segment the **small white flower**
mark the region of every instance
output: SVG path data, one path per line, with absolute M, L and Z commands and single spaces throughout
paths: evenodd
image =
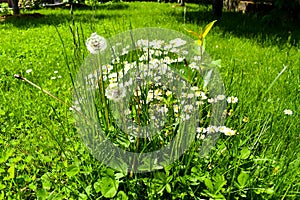
M 223 100 L 227 97 L 224 95 L 217 95 L 216 99 L 217 97 L 217 100 Z
M 57 74 L 58 73 L 57 69 L 55 72 L 54 70 L 54 74 Z
M 74 111 L 72 110 L 76 111 L 80 111 L 82 109 L 78 106 L 74 106 L 74 105 L 70 107 L 69 110 Z
M 197 127 L 196 132 L 198 133 L 202 133 L 204 128 L 202 127 Z
M 27 75 L 28 74 L 32 72 L 32 69 L 27 69 L 29 70 L 26 70 Z
M 237 103 L 238 102 L 238 98 L 233 96 L 229 97 L 227 99 L 228 104 L 229 103 Z
M 97 33 L 92 33 L 90 37 L 90 38 L 87 39 L 86 44 L 87 48 L 91 54 L 98 54 L 100 52 L 105 50 L 107 46 L 107 43 L 104 37 L 99 36 Z
M 193 110 L 193 106 L 188 104 L 189 105 L 185 105 L 183 109 L 185 112 L 188 112 Z
M 168 97 L 173 93 L 171 91 L 167 91 L 166 94 Z
M 196 91 L 200 89 L 196 86 L 195 86 L 191 87 L 191 89 L 192 91 Z
M 174 105 L 173 108 L 175 113 L 178 113 L 179 111 L 179 106 L 178 105 Z
M 200 61 L 201 60 L 201 56 L 194 56 L 194 60 L 196 61 Z
M 193 62 L 188 66 L 193 69 L 200 70 L 200 67 L 194 62 Z
M 51 77 L 51 81 L 52 80 L 56 79 L 55 75 L 54 77 Z
M 207 100 L 209 104 L 210 103 L 216 103 L 217 101 L 217 99 L 211 98 Z
M 181 39 L 182 38 L 177 38 L 172 40 L 171 39 L 170 44 L 174 47 L 178 47 L 186 44 L 186 41 Z
M 200 106 L 200 105 L 204 105 L 204 102 L 202 101 L 197 101 L 196 100 L 195 105 Z
M 192 97 L 193 99 L 194 95 L 193 93 L 189 93 L 187 96 L 187 98 L 191 99 Z
M 293 111 L 289 109 L 285 109 L 284 112 L 285 115 L 292 115 L 293 113 Z
M 216 126 L 208 126 L 208 127 L 203 129 L 203 133 L 208 133 L 209 134 L 219 132 L 219 128 Z
M 239 134 L 237 132 L 237 131 L 229 129 L 228 127 L 224 133 L 226 136 L 231 136 Z

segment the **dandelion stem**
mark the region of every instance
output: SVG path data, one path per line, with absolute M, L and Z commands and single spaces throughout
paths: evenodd
M 14 77 L 18 79 L 26 82 L 38 89 L 40 90 L 49 96 L 55 99 L 65 105 L 67 105 L 66 103 L 57 97 L 52 94 L 48 91 L 44 89 L 32 82 L 18 74 L 15 74 Z
M 52 94 L 48 91 L 44 89 L 32 82 L 18 74 L 14 74 L 14 76 L 15 78 L 26 82 L 27 83 L 40 90 L 44 93 L 58 101 L 62 104 L 66 106 L 67 107 L 71 107 L 73 108 L 73 106 L 71 106 L 62 100 Z M 74 109 L 75 111 L 76 112 L 80 114 L 82 116 L 89 122 L 92 124 L 93 124 L 93 121 L 89 119 L 81 112 L 77 109 Z

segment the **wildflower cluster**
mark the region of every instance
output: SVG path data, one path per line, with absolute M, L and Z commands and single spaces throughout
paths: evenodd
M 187 121 L 187 125 L 192 120 L 196 120 L 198 128 L 195 127 L 195 136 L 198 134 L 196 138 L 204 139 L 205 135 L 219 132 L 228 136 L 237 135 L 236 131 L 224 126 L 217 127 L 209 125 L 211 114 L 209 110 L 211 106 L 219 102 L 238 103 L 237 97 L 226 97 L 224 93 L 212 96 L 208 90 L 203 87 L 203 78 L 201 78 L 203 67 L 200 61 L 203 62 L 201 55 L 191 56 L 187 44 L 188 42 L 180 38 L 175 38 L 167 41 L 158 39 L 151 40 L 145 39 L 141 39 L 134 41 L 133 45 L 120 43 L 116 43 L 109 48 L 114 52 L 111 58 L 111 62 L 106 63 L 98 62 L 92 73 L 87 74 L 84 78 L 86 91 L 98 91 L 103 94 L 99 105 L 100 111 L 104 109 L 106 113 L 100 113 L 99 116 L 109 115 L 114 117 L 106 117 L 107 124 L 113 123 L 120 133 L 125 132 L 128 137 L 127 140 L 134 141 L 133 136 L 137 136 L 140 138 L 148 138 L 150 142 L 154 138 L 158 138 L 163 143 L 170 141 L 175 137 L 178 124 Z M 91 54 L 97 56 L 107 48 L 107 43 L 104 38 L 94 33 L 86 42 L 87 47 Z M 85 104 L 86 99 L 82 96 L 74 101 L 75 105 L 69 109 L 76 110 L 81 110 L 83 104 Z M 104 106 L 106 101 L 108 106 Z

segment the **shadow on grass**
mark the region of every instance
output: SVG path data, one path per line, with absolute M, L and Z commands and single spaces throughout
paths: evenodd
M 296 22 L 287 21 L 283 22 L 281 16 L 275 17 L 270 15 L 248 14 L 229 12 L 224 12 L 222 17 L 218 20 L 216 24 L 224 34 L 232 34 L 238 37 L 251 38 L 256 38 L 258 41 L 263 42 L 271 38 L 276 38 L 277 45 L 285 44 L 288 40 L 289 35 L 291 35 L 291 40 L 292 45 L 299 44 L 300 40 L 300 26 L 296 24 Z M 192 10 L 186 12 L 186 23 L 195 23 L 201 25 L 206 24 L 216 19 L 212 14 L 211 10 L 207 9 L 206 11 L 200 10 Z M 182 15 L 177 17 L 182 19 Z
M 21 14 L 17 16 L 9 15 L 0 17 L 0 23 L 12 24 L 14 26 L 19 28 L 24 29 L 35 27 L 39 27 L 47 25 L 58 25 L 68 23 L 68 24 L 72 21 L 72 17 L 70 13 L 70 8 L 68 5 L 64 5 L 61 7 L 56 7 L 48 8 L 40 10 L 29 11 L 28 13 Z M 129 5 L 124 3 L 106 3 L 95 7 L 84 5 L 75 5 L 73 10 L 75 14 L 74 15 L 76 22 L 85 23 L 92 23 L 94 19 L 97 21 L 103 19 L 108 19 L 112 18 L 123 17 L 123 15 L 115 12 L 108 12 L 105 14 L 96 14 L 92 11 L 96 10 L 121 10 L 129 8 Z

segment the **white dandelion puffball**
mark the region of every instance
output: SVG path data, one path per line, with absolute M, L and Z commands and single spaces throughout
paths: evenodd
M 96 54 L 100 52 L 105 50 L 107 46 L 107 43 L 105 38 L 101 36 L 100 36 L 96 33 L 92 33 L 90 37 L 87 39 L 86 44 L 87 48 L 91 54 Z
M 106 89 L 105 96 L 109 99 L 113 101 L 118 101 L 122 100 L 122 98 L 126 97 L 126 91 L 122 84 L 120 84 L 112 83 L 114 84 L 110 84 Z

